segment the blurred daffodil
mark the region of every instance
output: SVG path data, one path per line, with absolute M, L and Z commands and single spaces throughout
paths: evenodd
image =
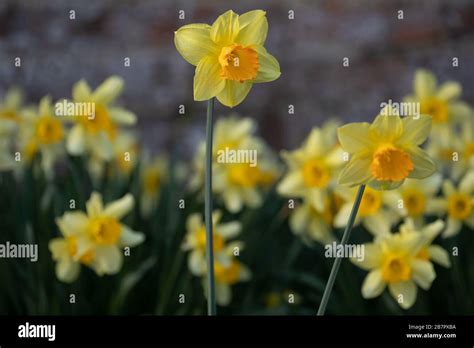
M 366 184 L 378 189 L 393 189 L 401 185 L 406 178 L 423 179 L 433 174 L 436 168 L 434 162 L 426 152 L 419 147 L 429 137 L 431 126 L 431 117 L 423 115 L 399 117 L 394 110 L 387 107 L 377 116 L 372 124 L 364 122 L 360 123 L 351 123 L 338 128 L 338 135 L 340 143 L 344 150 L 351 155 L 350 161 L 342 170 L 339 177 L 339 184 L 353 186 Z
M 196 67 L 194 79 L 194 100 L 199 101 L 209 100 L 215 96 L 223 104 L 230 107 L 234 107 L 242 102 L 249 92 L 253 84 L 274 81 L 280 76 L 280 67 L 278 61 L 264 49 L 268 28 L 268 24 L 265 11 L 255 10 L 239 15 L 230 10 L 217 18 L 212 26 L 205 24 L 191 24 L 183 26 L 175 32 L 175 46 L 185 60 Z
M 432 116 L 433 122 L 433 131 L 439 136 L 445 134 L 449 127 L 446 127 L 467 118 L 470 112 L 469 106 L 460 100 L 462 89 L 459 83 L 452 81 L 448 81 L 438 86 L 437 80 L 434 74 L 427 70 L 423 69 L 416 70 L 413 86 L 414 94 L 406 97 L 404 101 L 409 102 L 420 103 L 420 113 Z
M 114 105 L 114 101 L 121 93 L 125 84 L 122 79 L 116 76 L 112 76 L 106 80 L 94 91 L 92 91 L 86 81 L 82 80 L 76 83 L 73 87 L 72 95 L 74 103 L 89 103 L 94 106 L 94 115 L 71 115 L 67 118 L 75 123 L 68 135 L 67 142 L 67 149 L 70 154 L 75 155 L 81 155 L 85 153 L 89 153 L 93 156 L 109 161 L 113 158 L 113 141 L 117 136 L 118 127 L 122 125 L 133 125 L 136 121 L 136 115 L 129 111 Z
M 0 172 L 9 170 L 13 169 L 15 165 L 15 161 L 13 155 L 11 147 L 11 134 L 16 130 L 16 125 L 13 121 L 5 119 L 0 119 Z
M 205 256 L 206 250 L 206 235 L 205 226 L 203 222 L 201 214 L 195 213 L 189 216 L 186 223 L 186 227 L 187 231 L 184 242 L 182 246 L 183 250 L 190 251 L 188 259 L 188 265 L 191 273 L 197 276 L 202 276 L 206 271 L 206 260 Z M 236 241 L 228 241 L 239 235 L 241 231 L 241 226 L 240 222 L 234 221 L 221 224 L 222 212 L 217 210 L 213 214 L 214 233 L 213 234 L 213 244 L 216 260 L 222 266 L 229 266 L 233 257 L 234 248 L 241 250 L 243 246 L 242 242 Z
M 38 108 L 34 109 L 30 108 L 25 110 L 22 116 L 24 120 L 21 124 L 19 132 L 19 147 L 22 154 L 22 160 L 26 160 L 29 164 L 36 155 L 40 155 L 41 159 L 41 166 L 47 176 L 53 175 L 53 167 L 57 159 L 64 154 L 64 142 L 66 135 L 66 130 L 62 118 L 55 115 L 51 97 L 43 97 L 40 101 Z
M 79 272 L 80 264 L 86 265 L 94 270 L 99 276 L 118 273 L 122 267 L 123 259 L 123 247 L 135 247 L 144 241 L 144 235 L 139 232 L 135 232 L 119 221 L 130 212 L 134 204 L 133 196 L 128 194 L 121 198 L 108 204 L 104 207 L 101 195 L 94 191 L 86 204 L 87 212 L 67 212 L 55 221 L 64 237 L 52 239 L 49 245 L 54 260 L 58 262 L 56 269 L 58 279 L 68 282 L 74 281 Z
M 21 111 L 23 99 L 23 95 L 22 91 L 18 88 L 10 88 L 7 92 L 4 98 L 0 103 L 0 120 L 8 120 L 16 123 L 20 123 L 22 118 L 21 117 Z
M 343 163 L 342 150 L 337 144 L 337 140 L 335 134 L 336 125 L 331 122 L 320 128 L 313 128 L 311 132 L 301 147 L 291 152 L 283 151 L 282 156 L 288 166 L 288 172 L 282 179 L 277 188 L 278 193 L 287 197 L 306 197 L 317 210 L 322 211 L 327 200 L 327 189 L 334 185 L 333 178 Z
M 168 177 L 168 161 L 166 157 L 162 156 L 157 156 L 150 160 L 150 155 L 145 154 L 142 159 L 140 178 L 141 186 L 140 209 L 143 217 L 149 217 L 156 208 L 159 200 L 163 183 L 167 181 Z
M 401 219 L 407 212 L 403 207 L 398 205 L 398 202 L 401 197 L 397 192 L 391 191 L 383 191 L 377 190 L 367 187 L 362 198 L 354 225 L 362 224 L 369 232 L 376 236 L 388 234 L 392 226 L 401 220 Z M 334 227 L 341 228 L 346 226 L 353 204 L 356 190 L 341 187 L 336 190 L 338 195 L 345 201 L 334 219 Z
M 441 220 L 427 226 L 420 232 L 414 233 L 411 227 L 405 227 L 405 232 L 384 235 L 376 238 L 373 243 L 364 244 L 364 256 L 363 260 L 352 259 L 353 263 L 359 267 L 369 271 L 362 285 L 362 296 L 367 299 L 379 296 L 387 286 L 391 295 L 403 309 L 409 309 L 415 303 L 417 295 L 417 285 L 423 289 L 428 290 L 436 276 L 433 265 L 430 261 L 433 256 L 425 256 L 426 248 L 431 242 L 430 238 L 439 233 L 443 226 Z
M 474 229 L 474 171 L 469 171 L 461 180 L 457 188 L 456 188 L 451 180 L 447 179 L 443 182 L 442 189 L 443 197 L 432 199 L 432 212 L 441 215 L 447 214 L 447 223 L 446 230 L 442 233 L 443 237 L 450 237 L 459 233 L 464 223 L 472 229 Z

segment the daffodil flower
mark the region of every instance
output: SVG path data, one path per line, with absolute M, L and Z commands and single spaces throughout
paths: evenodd
M 432 204 L 431 211 L 436 214 L 441 215 L 447 214 L 447 226 L 442 235 L 444 237 L 450 237 L 459 233 L 464 223 L 472 229 L 474 229 L 474 172 L 469 170 L 459 183 L 458 187 L 456 188 L 451 180 L 447 179 L 443 182 L 442 189 L 443 197 L 432 199 Z
M 197 276 L 201 276 L 206 273 L 206 260 L 205 256 L 206 250 L 206 233 L 205 226 L 202 220 L 202 216 L 198 213 L 194 213 L 189 216 L 186 223 L 187 233 L 183 244 L 182 249 L 186 251 L 190 251 L 188 259 L 188 265 L 191 273 Z M 229 240 L 234 238 L 241 232 L 241 224 L 236 221 L 225 223 L 220 222 L 222 215 L 221 211 L 216 210 L 213 214 L 213 222 L 214 226 L 213 241 L 214 252 L 216 256 L 216 261 L 225 266 L 230 265 L 233 250 L 237 247 L 242 250 L 244 244 L 239 241 L 233 241 L 229 242 Z
M 317 210 L 323 211 L 325 202 L 328 198 L 328 189 L 335 185 L 332 178 L 336 175 L 343 164 L 343 153 L 341 148 L 337 144 L 337 140 L 335 134 L 336 125 L 332 123 L 328 123 L 321 128 L 313 128 L 311 132 L 301 147 L 291 152 L 283 151 L 282 156 L 289 168 L 287 173 L 278 185 L 277 189 L 278 193 L 286 197 L 307 198 Z
M 104 207 L 101 195 L 94 191 L 86 204 L 87 212 L 66 212 L 62 217 L 57 218 L 56 222 L 64 238 L 56 238 L 51 241 L 49 247 L 53 255 L 53 259 L 58 261 L 56 269 L 58 279 L 69 282 L 77 278 L 80 264 L 90 267 L 100 276 L 107 274 L 114 274 L 120 271 L 123 261 L 123 247 L 133 247 L 142 243 L 145 238 L 142 233 L 133 231 L 127 226 L 120 223 L 120 219 L 130 212 L 134 204 L 133 196 L 129 193 L 120 199 L 110 203 Z
M 140 179 L 141 185 L 140 209 L 143 217 L 149 217 L 156 208 L 159 199 L 162 186 L 168 179 L 168 160 L 163 156 L 157 156 L 151 160 L 149 154 L 145 153 L 142 160 Z
M 438 86 L 437 80 L 434 74 L 425 69 L 420 69 L 416 71 L 413 86 L 414 94 L 404 98 L 404 102 L 420 103 L 420 113 L 432 116 L 433 120 L 433 131 L 439 136 L 446 135 L 449 127 L 469 117 L 471 111 L 468 105 L 460 100 L 462 89 L 459 83 L 452 81 L 448 81 Z
M 0 120 L 8 120 L 17 124 L 21 122 L 21 111 L 23 99 L 23 94 L 21 90 L 16 88 L 9 89 L 4 98 L 0 103 Z
M 229 305 L 232 299 L 232 286 L 239 282 L 248 281 L 251 277 L 251 271 L 242 263 L 235 259 L 235 257 L 227 264 L 223 264 L 219 262 L 214 262 L 214 267 L 216 286 L 216 302 L 221 306 L 225 306 Z M 206 288 L 207 284 L 203 281 L 203 287 Z
M 11 136 L 16 129 L 16 125 L 13 121 L 5 119 L 0 119 L 0 171 L 7 171 L 13 169 L 15 165 L 15 161 L 11 149 Z
M 431 127 L 431 117 L 426 115 L 400 117 L 388 107 L 377 116 L 372 124 L 364 122 L 347 124 L 338 129 L 339 141 L 343 149 L 351 155 L 349 163 L 344 167 L 339 176 L 338 182 L 344 185 L 353 186 L 366 184 L 378 189 L 393 189 L 399 186 L 408 178 L 423 179 L 433 174 L 436 169 L 434 162 L 426 152 L 419 147 L 429 136 Z
M 41 166 L 47 176 L 53 175 L 53 167 L 57 159 L 64 154 L 64 148 L 63 146 L 66 135 L 66 129 L 62 118 L 55 115 L 51 97 L 43 97 L 40 101 L 38 109 L 26 109 L 22 116 L 25 122 L 21 122 L 19 133 L 19 147 L 22 154 L 22 159 L 26 160 L 26 163 L 30 163 L 36 154 L 41 154 Z
M 376 238 L 374 242 L 364 245 L 364 260 L 350 259 L 354 264 L 361 268 L 370 271 L 362 284 L 362 296 L 367 299 L 379 296 L 387 286 L 391 295 L 403 309 L 409 309 L 415 303 L 417 295 L 417 285 L 423 289 L 428 290 L 436 277 L 435 271 L 430 259 L 438 259 L 438 249 L 427 249 L 434 252 L 426 256 L 426 249 L 436 234 L 440 232 L 443 227 L 442 221 L 438 221 L 427 226 L 419 232 L 414 233 L 411 227 L 406 226 L 405 231 L 401 233 L 389 234 Z M 445 254 L 439 258 L 444 260 Z
M 183 26 L 175 32 L 175 46 L 185 60 L 196 67 L 194 79 L 194 100 L 199 101 L 209 100 L 215 96 L 223 104 L 230 107 L 234 107 L 242 102 L 249 92 L 253 84 L 274 81 L 280 76 L 280 67 L 278 61 L 265 50 L 264 45 L 267 36 L 268 26 L 265 12 L 261 10 L 255 10 L 239 15 L 230 10 L 220 16 L 211 26 L 207 24 L 191 24 Z
M 85 153 L 89 153 L 93 156 L 108 161 L 113 158 L 113 147 L 112 143 L 117 135 L 118 127 L 122 125 L 126 126 L 135 124 L 136 120 L 135 114 L 123 108 L 113 105 L 114 101 L 121 93 L 125 84 L 122 79 L 116 76 L 112 76 L 105 81 L 93 92 L 86 81 L 82 80 L 75 84 L 72 92 L 73 102 L 78 103 L 90 103 L 94 105 L 95 111 L 95 115 L 74 115 L 67 118 L 75 123 L 68 135 L 67 142 L 67 152 L 73 155 L 81 155 Z

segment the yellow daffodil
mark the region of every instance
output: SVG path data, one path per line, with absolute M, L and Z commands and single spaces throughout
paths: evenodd
M 206 260 L 205 256 L 206 248 L 206 235 L 205 226 L 202 220 L 202 216 L 198 213 L 194 213 L 189 216 L 186 223 L 187 233 L 182 248 L 186 251 L 190 251 L 188 259 L 188 265 L 191 273 L 197 276 L 201 276 L 206 273 Z M 230 265 L 232 258 L 232 254 L 236 246 L 240 251 L 243 246 L 242 242 L 237 241 L 227 242 L 239 234 L 241 230 L 241 223 L 236 221 L 225 223 L 220 222 L 222 215 L 221 211 L 215 211 L 213 214 L 214 231 L 213 236 L 213 244 L 216 262 L 217 260 L 221 266 L 226 266 Z
M 23 98 L 23 94 L 21 90 L 17 88 L 11 88 L 6 94 L 4 98 L 0 103 L 0 120 L 8 120 L 17 123 L 21 123 L 21 111 Z
M 390 196 L 393 200 L 390 206 L 398 206 L 406 211 L 406 216 L 412 218 L 416 226 L 421 226 L 424 222 L 424 216 L 433 213 L 434 208 L 432 203 L 441 186 L 442 176 L 437 173 L 423 180 L 407 179 L 403 185 L 397 190 L 400 196 L 394 195 Z
M 425 237 L 420 250 L 415 257 L 424 260 L 428 260 L 447 268 L 451 267 L 451 263 L 448 252 L 439 245 L 433 245 L 432 243 L 437 236 L 441 233 L 445 225 L 442 220 L 438 220 L 424 227 L 420 226 L 417 227 L 412 218 L 407 218 L 400 227 L 400 233 L 403 235 L 409 235 L 410 233 L 421 234 Z
M 24 120 L 21 124 L 19 132 L 19 146 L 22 156 L 22 160 L 26 160 L 27 164 L 31 162 L 35 155 L 41 154 L 41 167 L 48 176 L 52 175 L 52 169 L 57 159 L 64 154 L 64 142 L 66 135 L 66 131 L 62 118 L 55 115 L 53 105 L 50 97 L 43 97 L 40 102 L 38 109 L 26 109 L 22 116 Z
M 335 127 L 333 123 L 325 125 L 321 128 L 313 128 L 308 137 L 300 148 L 290 152 L 283 151 L 282 156 L 288 166 L 288 172 L 282 179 L 277 188 L 278 193 L 287 197 L 306 197 L 317 210 L 324 211 L 324 205 L 327 200 L 327 189 L 332 187 L 334 184 L 333 178 L 343 163 L 343 154 L 341 149 L 337 144 L 337 140 L 335 134 Z
M 0 119 L 0 172 L 10 170 L 14 168 L 15 164 L 13 153 L 11 147 L 11 135 L 14 131 L 16 129 L 16 125 L 13 121 L 5 119 Z
M 104 207 L 101 195 L 94 191 L 86 204 L 87 212 L 66 212 L 62 217 L 57 218 L 56 222 L 63 236 L 50 241 L 49 247 L 54 259 L 58 262 L 56 269 L 58 279 L 68 282 L 74 281 L 79 272 L 80 264 L 90 267 L 100 276 L 107 274 L 114 274 L 120 271 L 123 261 L 123 248 L 136 246 L 144 241 L 144 235 L 131 229 L 119 221 L 133 208 L 134 202 L 133 196 L 129 193 L 120 199 L 110 203 Z
M 441 215 L 447 214 L 447 224 L 446 229 L 443 233 L 443 237 L 450 237 L 459 233 L 464 223 L 472 229 L 474 229 L 474 171 L 469 171 L 462 179 L 459 183 L 458 187 L 456 188 L 451 180 L 448 179 L 443 182 L 442 189 L 443 197 L 439 198 L 433 199 L 432 204 L 432 212 Z
M 375 236 L 387 234 L 390 232 L 390 228 L 401 220 L 402 217 L 406 214 L 406 210 L 397 203 L 401 197 L 397 192 L 391 191 L 383 191 L 377 190 L 367 187 L 362 198 L 354 225 L 362 224 L 364 228 Z M 356 194 L 356 190 L 340 187 L 336 191 L 338 195 L 345 201 L 334 219 L 334 226 L 338 228 L 343 228 L 347 224 Z
M 323 210 L 318 210 L 308 200 L 304 199 L 303 202 L 292 211 L 289 220 L 289 224 L 292 231 L 295 234 L 302 237 L 304 242 L 316 241 L 322 244 L 330 243 L 335 240 L 332 232 L 334 215 L 340 207 L 339 204 L 339 199 L 334 195 L 327 197 Z
M 133 125 L 136 121 L 136 116 L 131 112 L 113 104 L 115 100 L 121 93 L 125 84 L 122 79 L 116 76 L 112 76 L 106 80 L 93 92 L 87 83 L 83 79 L 74 85 L 72 95 L 74 103 L 89 103 L 94 106 L 95 111 L 95 115 L 75 115 L 67 118 L 75 123 L 68 135 L 67 142 L 67 149 L 70 154 L 75 155 L 81 155 L 85 153 L 89 153 L 96 157 L 109 161 L 113 158 L 113 141 L 117 135 L 119 125 Z
M 393 189 L 401 185 L 406 178 L 423 179 L 433 174 L 436 168 L 433 161 L 426 152 L 419 147 L 429 136 L 431 127 L 431 117 L 423 115 L 417 116 L 408 116 L 400 118 L 393 109 L 387 107 L 377 116 L 372 124 L 364 122 L 347 124 L 338 129 L 338 135 L 341 146 L 351 157 L 349 162 L 340 173 L 339 180 L 340 184 L 352 186 L 366 184 L 378 189 Z
M 143 161 L 141 167 L 140 179 L 141 185 L 140 209 L 143 217 L 149 217 L 156 208 L 159 200 L 161 190 L 163 183 L 167 181 L 168 177 L 168 161 L 166 157 L 162 156 L 157 156 L 151 160 L 149 154 L 145 154 L 143 157 Z
M 212 26 L 205 24 L 193 24 L 185 25 L 175 32 L 175 46 L 185 60 L 196 67 L 194 79 L 194 99 L 199 102 L 216 97 L 223 104 L 230 107 L 234 107 L 242 102 L 249 92 L 253 84 L 274 81 L 280 76 L 280 66 L 276 59 L 265 50 L 264 45 L 268 29 L 268 25 L 265 12 L 261 10 L 255 10 L 239 15 L 230 10 L 217 18 Z
M 363 269 L 370 271 L 362 284 L 362 296 L 367 299 L 379 296 L 387 286 L 391 295 L 403 309 L 409 309 L 415 303 L 417 294 L 417 285 L 423 289 L 428 290 L 436 276 L 433 266 L 429 259 L 434 256 L 425 254 L 427 245 L 432 242 L 427 236 L 434 237 L 443 227 L 441 220 L 429 225 L 421 232 L 409 233 L 406 228 L 404 233 L 389 234 L 376 238 L 374 242 L 364 245 L 364 256 L 363 260 L 352 259 L 353 263 Z
M 462 89 L 459 83 L 452 81 L 448 81 L 438 86 L 437 79 L 430 71 L 423 69 L 416 70 L 413 86 L 414 94 L 409 96 L 405 97 L 404 102 L 420 103 L 420 113 L 432 116 L 433 122 L 433 131 L 439 136 L 443 135 L 448 128 L 448 126 L 467 118 L 471 112 L 469 106 L 460 100 Z

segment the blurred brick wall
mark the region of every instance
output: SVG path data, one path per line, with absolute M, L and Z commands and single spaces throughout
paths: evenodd
M 240 13 L 257 8 L 266 9 L 270 27 L 266 47 L 280 60 L 282 75 L 277 82 L 255 86 L 244 103 L 235 108 L 237 112 L 257 118 L 261 134 L 277 149 L 297 146 L 313 126 L 332 116 L 347 120 L 371 119 L 378 112 L 380 102 L 401 97 L 410 91 L 414 69 L 427 66 L 443 79 L 458 79 L 464 87 L 464 99 L 474 103 L 474 0 L 376 1 L 329 1 L 259 0 L 225 1 L 221 0 L 175 1 L 171 0 L 119 1 L 96 0 L 92 1 L 14 1 L 0 0 L 0 95 L 11 85 L 23 85 L 30 101 L 36 101 L 47 92 L 56 98 L 69 96 L 72 84 L 83 77 L 94 86 L 110 74 L 118 74 L 126 80 L 126 90 L 120 101 L 139 115 L 139 128 L 147 145 L 156 149 L 170 149 L 176 142 L 191 150 L 204 133 L 205 103 L 192 102 L 192 77 L 195 70 L 178 55 L 173 44 L 173 32 L 182 25 L 197 22 L 211 22 L 228 8 Z M 178 115 L 178 104 L 186 104 L 187 116 Z M 22 57 L 22 69 L 12 66 L 16 56 Z M 350 68 L 342 67 L 342 57 L 350 57 Z M 454 56 L 459 58 L 460 66 L 453 69 L 451 62 Z M 218 105 L 217 114 L 227 114 L 231 111 Z M 295 115 L 288 115 L 288 104 L 295 105 Z M 131 67 L 124 67 L 124 57 L 131 57 Z M 76 20 L 69 20 L 70 9 L 76 11 Z M 179 10 L 184 10 L 186 18 L 181 21 L 178 17 Z M 295 20 L 288 19 L 288 10 L 294 10 Z M 404 21 L 397 18 L 399 9 L 404 11 Z

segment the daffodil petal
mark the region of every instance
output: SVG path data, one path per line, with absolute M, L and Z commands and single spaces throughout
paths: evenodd
M 56 219 L 56 222 L 61 231 L 61 233 L 65 236 L 77 235 L 83 233 L 86 229 L 88 225 L 88 219 L 86 215 L 82 212 L 76 211 L 78 212 L 66 212 L 63 216 Z
M 436 165 L 427 153 L 423 150 L 417 147 L 410 147 L 407 151 L 413 163 L 414 168 L 409 174 L 408 178 L 422 179 L 426 178 L 433 174 L 436 170 Z
M 362 296 L 367 299 L 374 298 L 380 295 L 384 290 L 386 285 L 382 278 L 382 273 L 380 269 L 377 269 L 370 272 L 366 277 L 362 285 Z
M 63 259 L 67 257 L 69 257 L 68 248 L 66 240 L 63 238 L 54 238 L 48 242 L 48 249 L 49 249 L 52 255 L 52 259 L 56 261 L 57 260 Z
M 219 54 L 219 50 L 216 44 L 211 39 L 211 27 L 207 24 L 189 24 L 180 28 L 175 32 L 174 41 L 177 50 L 186 61 L 191 64 L 197 66 L 201 59 L 207 56 L 216 56 Z
M 343 149 L 349 153 L 353 153 L 366 150 L 371 147 L 371 143 L 369 139 L 369 134 L 370 124 L 365 122 L 359 123 L 350 123 L 346 125 L 342 126 L 337 129 L 337 134 L 339 142 Z
M 360 185 L 366 183 L 372 179 L 372 175 L 370 171 L 371 158 L 368 156 L 359 157 L 361 156 L 354 156 L 345 167 L 341 171 L 338 179 L 338 183 L 342 185 L 346 185 L 353 186 Z
M 145 238 L 144 234 L 140 232 L 134 231 L 127 226 L 123 225 L 121 225 L 120 244 L 121 246 L 126 247 L 133 247 L 138 245 L 142 243 L 145 239 Z
M 450 81 L 442 84 L 439 88 L 437 92 L 437 97 L 443 100 L 448 101 L 455 99 L 461 96 L 462 90 L 461 85 L 456 82 Z
M 233 222 L 226 223 L 224 224 L 220 224 L 217 229 L 216 227 L 216 232 L 214 233 L 217 233 L 222 236 L 225 240 L 230 239 L 235 237 L 240 233 L 241 229 L 241 225 L 239 222 L 235 221 Z
M 111 246 L 100 246 L 95 249 L 95 253 L 94 264 L 99 275 L 106 274 L 115 274 L 119 272 L 122 266 L 123 262 L 123 254 L 116 245 Z
M 417 97 L 422 99 L 431 96 L 435 94 L 436 87 L 437 83 L 436 78 L 432 73 L 424 69 L 416 70 L 414 81 L 414 90 Z
M 94 91 L 93 96 L 94 101 L 101 104 L 106 105 L 110 103 L 116 99 L 122 92 L 124 87 L 124 80 L 120 77 L 116 76 L 112 76 L 107 79 Z
M 217 283 L 216 286 L 216 302 L 221 306 L 226 306 L 230 304 L 232 296 L 231 288 L 229 285 L 222 283 Z
M 102 197 L 99 193 L 95 192 L 94 191 L 91 195 L 90 199 L 86 202 L 86 208 L 88 216 L 88 217 L 93 218 L 98 216 L 102 213 L 103 209 L 103 204 Z
M 462 221 L 448 217 L 445 230 L 442 234 L 443 239 L 444 238 L 448 238 L 457 235 L 460 231 L 462 227 Z
M 438 245 L 432 245 L 428 247 L 428 252 L 431 260 L 436 263 L 444 267 L 449 268 L 451 265 L 449 254 L 445 249 Z
M 389 291 L 393 297 L 397 302 L 403 309 L 408 309 L 413 306 L 416 300 L 417 292 L 417 288 L 414 282 L 410 280 L 411 281 L 393 283 L 389 284 Z
M 135 114 L 123 108 L 118 107 L 114 107 L 109 109 L 109 113 L 110 117 L 115 123 L 123 125 L 133 125 L 135 124 L 137 119 Z
M 401 135 L 403 131 L 403 124 L 401 118 L 398 116 L 388 115 L 384 115 L 382 114 L 377 116 L 372 124 L 370 125 L 369 130 L 370 135 L 373 135 L 377 138 L 381 140 L 391 142 L 389 141 L 397 140 Z
M 285 176 L 280 182 L 277 187 L 277 192 L 282 195 L 291 197 L 292 195 L 297 196 L 301 194 L 304 190 L 304 186 L 303 177 L 300 171 L 292 171 Z
M 403 127 L 403 133 L 398 141 L 399 144 L 420 145 L 427 139 L 431 131 L 432 120 L 431 116 L 421 115 L 418 117 L 407 116 L 402 119 Z
M 112 217 L 119 220 L 129 213 L 132 209 L 134 205 L 134 198 L 132 194 L 129 193 L 121 198 L 106 205 L 105 210 L 104 208 L 103 214 L 107 216 Z
M 436 276 L 432 263 L 428 261 L 418 259 L 412 260 L 412 277 L 416 284 L 422 288 L 422 289 L 427 290 L 430 288 L 432 283 Z
M 470 171 L 465 175 L 459 184 L 459 190 L 460 192 L 470 194 L 474 192 L 474 171 Z
M 226 85 L 226 81 L 220 76 L 221 68 L 216 57 L 207 56 L 200 60 L 197 66 L 194 78 L 194 100 L 199 101 L 203 101 L 208 100 L 218 95 L 223 90 Z
M 57 278 L 62 281 L 66 283 L 71 283 L 76 280 L 79 274 L 80 270 L 80 264 L 71 260 L 62 260 L 57 263 L 55 269 Z
M 224 105 L 232 108 L 241 103 L 245 98 L 248 94 L 253 84 L 249 82 L 243 82 L 228 80 L 225 81 L 225 86 L 220 93 L 217 94 L 217 99 Z
M 382 253 L 380 246 L 373 243 L 368 243 L 363 245 L 364 249 L 364 257 L 360 260 L 356 258 L 351 258 L 351 262 L 355 265 L 365 270 L 370 270 L 378 267 L 381 261 Z
M 239 17 L 236 13 L 230 10 L 219 16 L 216 20 L 212 25 L 210 32 L 211 39 L 216 43 L 220 45 L 229 45 L 234 43 L 235 39 L 239 32 Z
M 86 81 L 82 79 L 75 84 L 74 85 L 72 91 L 72 96 L 74 101 L 77 102 L 84 102 L 90 99 L 91 97 L 92 92 L 89 86 Z
M 279 78 L 281 74 L 279 62 L 269 53 L 267 51 L 264 47 L 260 45 L 254 46 L 258 54 L 259 60 L 259 69 L 256 78 L 251 82 L 255 83 L 259 83 L 270 82 L 275 80 Z
M 266 39 L 268 30 L 268 23 L 265 11 L 261 10 L 254 10 L 245 13 L 239 16 L 239 32 L 235 39 L 236 42 L 241 44 L 245 46 L 250 45 L 263 45 Z

